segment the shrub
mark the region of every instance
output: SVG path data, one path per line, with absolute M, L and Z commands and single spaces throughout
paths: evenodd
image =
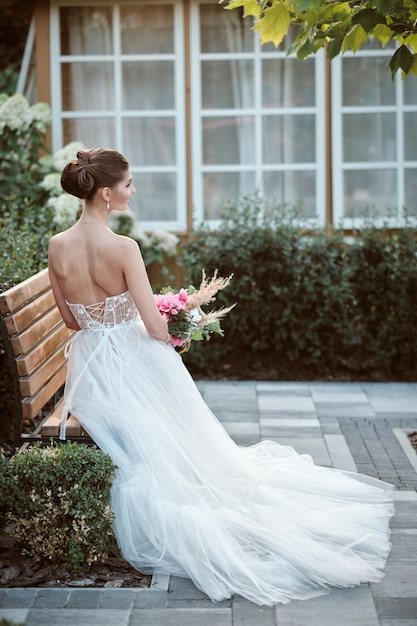
M 350 282 L 354 305 L 352 315 L 356 345 L 349 358 L 349 367 L 355 371 L 363 369 L 371 370 L 375 380 L 382 379 L 386 377 L 415 379 L 417 371 L 417 309 L 416 305 L 417 281 L 417 245 L 416 230 L 410 224 L 401 231 L 392 231 L 386 229 L 378 230 L 369 226 L 360 233 L 349 248 L 348 262 L 350 269 Z
M 22 227 L 25 223 L 27 218 L 39 208 L 45 205 L 48 195 L 39 185 L 45 173 L 39 159 L 40 150 L 45 150 L 44 143 L 45 132 L 50 122 L 50 107 L 42 102 L 30 107 L 25 97 L 21 95 L 8 96 L 1 94 L 0 102 L 0 215 L 7 213 L 12 217 L 17 228 Z
M 23 553 L 32 556 L 37 560 L 48 559 L 67 568 L 69 572 L 77 575 L 82 574 L 94 563 L 103 559 L 114 541 L 111 525 L 113 514 L 110 504 L 111 481 L 115 467 L 110 458 L 101 451 L 83 444 L 69 443 L 65 445 L 55 445 L 48 447 L 35 446 L 7 460 L 8 466 L 2 469 L 6 476 L 1 486 L 7 483 L 8 505 L 7 521 L 12 522 L 11 533 Z
M 348 244 L 341 232 L 308 227 L 306 222 L 299 219 L 296 208 L 269 205 L 256 196 L 249 196 L 225 207 L 219 229 L 214 231 L 203 225 L 193 232 L 188 242 L 182 245 L 182 262 L 188 274 L 186 283 L 199 283 L 202 267 L 210 274 L 218 267 L 220 276 L 235 273 L 231 285 L 218 296 L 219 303 L 227 306 L 235 302 L 237 306 L 224 320 L 225 339 L 213 338 L 209 347 L 197 345 L 183 358 L 190 367 L 203 375 L 215 375 L 229 358 L 238 364 L 257 361 L 273 365 L 279 377 L 288 379 L 299 371 L 304 377 L 363 377 L 376 380 L 389 378 L 411 380 L 417 374 L 417 307 L 413 306 L 417 284 L 417 231 L 408 225 L 403 231 L 393 232 L 387 228 L 377 229 L 370 224 Z

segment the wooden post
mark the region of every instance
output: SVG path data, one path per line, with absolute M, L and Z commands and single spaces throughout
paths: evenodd
M 49 0 L 35 0 L 34 13 L 36 33 L 35 38 L 36 78 L 37 90 L 37 101 L 51 104 L 50 58 L 49 14 Z M 46 135 L 46 145 L 50 150 L 52 145 L 50 128 L 48 128 Z

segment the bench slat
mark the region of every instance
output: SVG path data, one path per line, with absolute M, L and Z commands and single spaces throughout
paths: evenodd
M 0 295 L 0 313 L 4 315 L 10 312 L 14 312 L 27 302 L 34 298 L 40 292 L 50 287 L 48 270 L 47 268 L 19 284 L 12 287 L 1 294 Z
M 58 391 L 65 381 L 66 373 L 66 366 L 64 365 L 61 369 L 57 371 L 55 375 L 49 380 L 47 384 L 40 389 L 34 396 L 23 398 L 21 405 L 22 407 L 22 419 L 34 419 L 45 405 L 53 396 L 56 391 Z
M 56 411 L 50 416 L 47 419 L 42 425 L 41 430 L 41 435 L 44 437 L 52 437 L 56 438 L 59 437 L 61 421 L 62 406 L 60 412 Z M 88 433 L 83 428 L 78 420 L 74 415 L 70 415 L 66 424 L 66 434 L 67 438 L 76 437 L 89 437 Z
M 54 297 L 51 289 L 50 289 L 44 293 L 17 312 L 6 317 L 5 322 L 7 330 L 10 336 L 20 333 L 26 329 L 35 321 L 44 315 L 46 311 L 50 310 L 56 306 Z
M 32 350 L 28 354 L 24 354 L 17 357 L 16 364 L 19 376 L 28 376 L 32 374 L 36 368 L 50 356 L 51 352 L 55 351 L 62 344 L 66 343 L 68 339 L 74 332 L 66 327 L 63 321 L 55 330 L 46 337 L 43 342 L 39 344 Z
M 40 318 L 26 330 L 19 334 L 11 338 L 11 344 L 15 355 L 18 356 L 30 350 L 35 345 L 41 342 L 44 337 L 54 328 L 62 322 L 62 318 L 57 307 L 55 307 Z
M 33 396 L 51 377 L 64 363 L 66 365 L 67 359 L 64 357 L 65 345 L 61 345 L 49 358 L 42 363 L 40 367 L 33 372 L 30 376 L 20 377 L 20 392 L 22 397 Z

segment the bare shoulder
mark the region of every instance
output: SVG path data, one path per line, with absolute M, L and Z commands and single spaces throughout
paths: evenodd
M 121 253 L 126 254 L 132 254 L 137 252 L 139 248 L 137 242 L 133 239 L 125 235 L 113 234 L 114 241 Z
M 61 232 L 56 234 L 51 237 L 48 244 L 49 250 L 49 251 L 53 250 L 62 243 L 66 239 L 66 235 L 68 231 L 63 231 Z

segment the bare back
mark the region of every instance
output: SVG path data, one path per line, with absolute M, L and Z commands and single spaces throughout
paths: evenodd
M 68 230 L 55 236 L 50 242 L 49 264 L 59 283 L 64 298 L 70 302 L 88 304 L 99 302 L 110 296 L 118 295 L 128 288 L 122 265 L 123 251 L 126 244 L 126 238 L 115 234 L 103 224 L 78 224 Z
M 49 243 L 49 271 L 52 287 L 57 305 L 66 324 L 70 328 L 78 331 L 79 327 L 66 302 L 88 305 L 101 302 L 110 296 L 117 296 L 128 289 L 150 335 L 159 340 L 165 340 L 167 333 L 167 324 L 157 309 L 143 260 L 137 243 L 132 239 L 114 233 L 104 224 L 86 224 L 78 222 L 73 227 L 53 237 Z

